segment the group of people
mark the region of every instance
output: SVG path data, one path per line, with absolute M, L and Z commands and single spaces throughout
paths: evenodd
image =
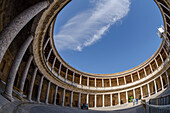
M 135 105 L 135 101 L 137 105 L 138 103 L 138 98 L 135 99 L 134 97 L 133 101 L 133 105 Z

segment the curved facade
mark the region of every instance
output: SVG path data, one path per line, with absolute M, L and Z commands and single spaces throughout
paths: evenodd
M 132 102 L 129 97 L 141 99 L 145 98 L 149 98 L 155 95 L 162 90 L 166 89 L 169 85 L 170 77 L 170 58 L 169 54 L 170 46 L 169 48 L 170 28 L 170 2 L 167 0 L 155 0 L 155 2 L 158 6 L 162 14 L 165 31 L 162 35 L 163 40 L 159 48 L 147 61 L 136 67 L 123 72 L 110 74 L 95 74 L 82 72 L 68 65 L 60 56 L 55 48 L 53 40 L 53 29 L 56 16 L 71 0 L 51 0 L 45 1 L 37 0 L 31 1 L 26 4 L 20 0 L 13 0 L 19 4 L 12 5 L 12 2 L 2 1 L 0 3 L 2 6 L 0 10 L 0 24 L 2 24 L 0 27 L 0 68 L 0 79 L 5 85 L 3 96 L 12 101 L 15 94 L 13 87 L 14 86 L 27 95 L 27 99 L 31 101 L 32 100 L 39 102 L 62 105 L 62 106 L 79 107 L 83 103 L 88 104 L 90 108 L 113 106 Z

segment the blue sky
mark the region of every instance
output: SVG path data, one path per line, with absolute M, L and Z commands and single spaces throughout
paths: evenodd
M 55 45 L 59 53 L 64 60 L 69 64 L 75 68 L 81 71 L 92 73 L 96 73 L 105 74 L 119 72 L 127 70 L 132 68 L 142 63 L 152 56 L 154 52 L 158 49 L 161 43 L 161 39 L 157 35 L 157 28 L 163 25 L 163 20 L 160 12 L 153 0 L 73 0 L 61 11 L 57 17 L 55 24 L 54 31 L 54 39 Z

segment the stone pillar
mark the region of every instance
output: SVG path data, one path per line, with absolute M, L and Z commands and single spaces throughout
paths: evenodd
M 162 55 L 159 53 L 162 63 L 163 61 L 164 63 Z
M 168 72 L 166 71 L 165 73 L 167 78 L 168 85 L 168 87 L 170 83 L 169 82 Z
M 33 56 L 31 54 L 29 57 L 26 65 L 21 77 L 20 84 L 20 85 L 19 89 L 22 91 L 23 91 L 26 78 L 27 77 L 30 66 L 33 59 Z
M 56 59 L 56 58 L 55 56 L 52 66 L 51 71 L 53 71 L 55 65 Z
M 86 104 L 88 105 L 89 101 L 88 103 L 89 99 L 89 94 L 87 94 Z
M 134 99 L 136 99 L 135 90 L 134 88 L 133 91 Z
M 79 102 L 78 106 L 80 109 L 81 105 L 81 93 L 79 93 Z
M 96 93 L 95 95 L 94 106 L 96 109 Z
M 96 77 L 95 79 L 95 88 L 96 86 Z
M 48 7 L 47 6 L 50 4 L 46 1 L 42 1 L 44 2 L 40 2 L 32 6 L 21 13 L 10 22 L 7 27 L 4 28 L 0 35 L 0 62 L 1 62 L 6 51 L 10 45 L 13 40 L 14 40 L 17 35 L 28 22 L 35 16 L 44 9 Z M 11 99 L 11 94 L 9 97 L 10 101 Z
M 151 64 L 149 64 L 151 71 L 152 73 L 153 71 Z
M 156 81 L 154 80 L 155 92 L 156 94 L 157 92 L 157 90 Z
M 144 69 L 145 76 L 147 76 L 147 74 L 145 68 Z
M 111 79 L 109 79 L 109 84 L 111 88 Z
M 62 63 L 60 63 L 59 71 L 58 72 L 58 76 L 59 76 L 61 71 Z
M 47 57 L 46 62 L 48 62 L 50 56 L 52 51 L 52 47 L 49 52 Z
M 143 93 L 142 86 L 140 87 L 141 93 L 141 99 L 143 99 Z
M 49 80 L 47 90 L 45 103 L 48 104 L 49 91 L 50 89 L 51 82 Z
M 128 92 L 126 90 L 126 103 L 128 103 Z
M 87 77 L 87 86 L 89 86 L 89 77 Z
M 131 80 L 133 83 L 133 77 L 131 73 Z
M 72 107 L 73 99 L 73 90 L 71 93 L 70 106 L 71 107 Z
M 149 98 L 150 96 L 150 90 L 149 83 L 147 84 L 148 92 Z
M 21 46 L 20 49 L 17 54 L 14 60 L 10 70 L 9 73 L 6 84 L 4 94 L 3 92 L 3 96 L 7 98 L 8 100 L 13 101 L 12 94 L 13 86 L 16 75 L 17 72 L 23 57 L 26 51 L 33 39 L 33 36 L 29 36 L 26 40 Z
M 39 103 L 40 102 L 40 98 L 42 87 L 44 76 L 41 76 L 41 78 L 38 91 L 37 102 Z
M 104 96 L 105 96 L 103 93 L 102 97 L 103 95 L 103 106 L 101 107 L 105 107 L 104 103 L 105 105 L 105 102 Z
M 126 86 L 126 79 L 124 75 L 124 82 Z
M 65 98 L 65 90 L 64 88 L 63 92 L 62 105 L 63 106 L 64 106 Z
M 163 49 L 166 55 L 167 57 L 168 55 L 168 54 L 163 45 Z
M 158 63 L 156 59 L 154 59 L 156 64 L 157 68 L 159 67 Z
M 118 93 L 118 101 L 119 103 L 118 104 L 120 105 L 120 93 Z
M 140 76 L 139 72 L 137 72 L 138 76 L 139 81 L 140 80 Z
M 67 80 L 68 68 L 66 69 L 65 80 Z
M 74 83 L 74 79 L 75 73 L 73 73 L 73 76 L 72 83 Z
M 102 87 L 104 87 L 104 80 L 102 78 Z
M 110 98 L 111 108 L 113 106 L 112 101 L 112 94 L 110 94 Z
M 55 89 L 54 100 L 54 105 L 56 105 L 56 99 L 58 90 L 58 86 L 57 85 Z
M 80 82 L 79 82 L 81 86 L 82 76 L 81 74 L 80 78 Z
M 119 82 L 118 78 L 116 78 L 117 82 L 117 86 L 119 86 Z
M 46 47 L 50 39 L 49 37 L 47 40 L 48 41 L 46 41 L 43 49 L 45 50 Z
M 28 100 L 31 101 L 31 98 L 34 84 L 35 79 L 37 72 L 38 68 L 36 67 L 34 70 L 33 75 L 31 79 L 30 85 L 29 88 L 28 96 Z
M 160 79 L 162 87 L 162 89 L 164 89 L 163 80 L 162 81 L 162 76 L 160 74 Z

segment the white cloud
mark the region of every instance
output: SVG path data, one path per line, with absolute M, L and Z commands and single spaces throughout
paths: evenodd
M 70 19 L 66 24 L 62 26 L 58 33 L 54 35 L 55 45 L 56 45 L 58 50 L 73 50 L 82 51 L 83 48 L 89 46 L 93 44 L 97 41 L 102 38 L 102 34 L 103 35 L 109 30 L 110 26 L 111 26 L 121 19 L 127 15 L 130 9 L 130 0 L 90 0 L 90 3 L 96 4 L 94 6 L 94 8 L 90 9 L 78 14 Z

